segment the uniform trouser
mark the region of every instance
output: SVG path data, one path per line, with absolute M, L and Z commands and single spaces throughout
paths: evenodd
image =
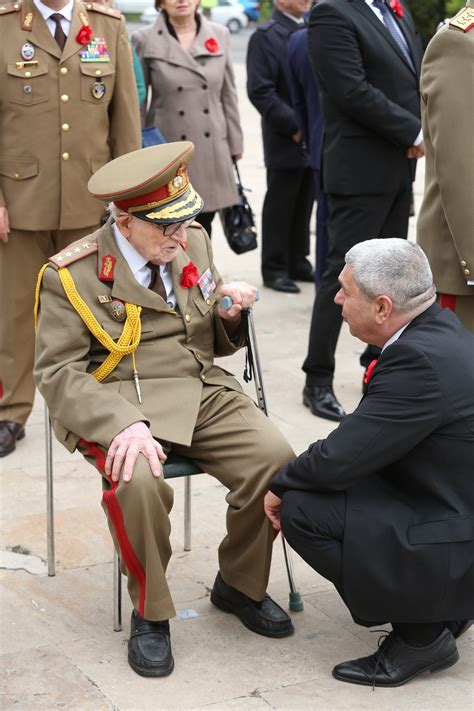
M 0 384 L 3 390 L 0 400 L 0 420 L 11 420 L 21 424 L 25 423 L 33 406 L 35 387 L 33 376 L 34 348 L 34 322 L 33 313 L 36 283 L 39 270 L 51 254 L 61 250 L 72 242 L 93 232 L 97 227 L 93 226 L 74 230 L 63 230 L 31 232 L 11 229 L 8 243 L 0 243 Z
M 262 210 L 262 275 L 264 280 L 271 280 L 277 277 L 290 275 L 306 267 L 306 258 L 310 250 L 310 239 L 309 234 L 311 213 L 314 202 L 314 191 L 313 172 L 311 168 L 295 168 L 291 169 L 267 169 L 267 189 Z
M 466 295 L 454 295 L 438 293 L 437 300 L 442 307 L 449 308 L 453 311 L 467 329 L 474 333 L 474 286 L 472 287 L 473 294 L 472 296 Z
M 203 470 L 217 479 L 229 489 L 227 496 L 227 534 L 219 546 L 219 568 L 224 581 L 255 600 L 263 599 L 268 582 L 273 538 L 272 528 L 263 511 L 263 498 L 270 478 L 295 455 L 286 440 L 272 423 L 247 396 L 221 387 L 204 385 L 199 415 L 190 447 L 172 445 L 173 452 L 192 457 Z M 164 620 L 176 615 L 166 577 L 166 569 L 171 553 L 169 540 L 170 526 L 168 515 L 173 504 L 173 489 L 162 477 L 154 478 L 144 457 L 140 454 L 130 482 L 112 483 L 112 488 L 104 492 L 103 504 L 114 541 L 121 558 L 122 570 L 128 577 L 128 589 L 133 605 L 144 618 L 151 620 Z M 104 476 L 105 448 L 81 440 L 77 448 Z M 200 515 L 207 516 L 205 506 Z
M 408 166 L 406 187 L 397 193 L 373 195 L 327 195 L 329 212 L 329 247 L 326 270 L 318 287 L 313 309 L 309 340 L 308 353 L 303 365 L 307 383 L 311 386 L 331 385 L 335 368 L 335 352 L 342 321 L 342 311 L 340 306 L 334 303 L 334 298 L 340 287 L 338 277 L 344 266 L 344 258 L 347 251 L 357 243 L 371 238 L 388 237 L 407 238 L 411 194 L 411 183 L 408 179 Z M 366 366 L 379 352 L 369 348 L 361 359 L 361 365 Z

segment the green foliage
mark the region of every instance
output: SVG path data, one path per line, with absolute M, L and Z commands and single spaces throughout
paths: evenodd
M 273 0 L 261 0 L 260 5 L 260 22 L 263 22 L 269 19 L 272 13 L 273 9 Z

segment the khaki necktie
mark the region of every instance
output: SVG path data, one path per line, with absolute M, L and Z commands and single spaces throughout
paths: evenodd
M 148 288 L 156 293 L 167 303 L 167 294 L 160 272 L 160 265 L 156 265 L 148 261 L 147 265 L 151 270 L 151 280 Z
M 62 52 L 66 42 L 67 37 L 62 28 L 61 23 L 63 16 L 59 13 L 53 13 L 50 17 L 56 24 L 56 28 L 54 38 Z

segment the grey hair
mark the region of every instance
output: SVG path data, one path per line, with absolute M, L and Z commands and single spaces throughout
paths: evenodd
M 123 215 L 128 215 L 129 213 L 119 208 L 115 203 L 111 202 L 107 205 L 107 209 L 114 221 L 120 216 Z
M 361 292 L 367 299 L 371 300 L 382 294 L 389 296 L 397 310 L 402 313 L 408 313 L 427 306 L 435 300 L 436 290 L 428 260 L 422 249 L 417 245 L 404 239 L 388 238 L 367 240 L 357 244 L 345 254 L 345 263 L 351 267 L 354 280 Z

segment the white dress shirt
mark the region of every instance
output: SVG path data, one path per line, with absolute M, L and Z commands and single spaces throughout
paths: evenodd
M 390 345 L 396 341 L 401 335 L 411 322 L 410 320 L 409 322 L 404 325 L 389 338 L 382 348 L 382 352 Z
M 147 261 L 121 233 L 116 224 L 112 222 L 112 230 L 118 247 L 137 281 L 147 289 L 151 283 L 152 270 L 147 265 Z M 166 290 L 167 296 L 167 302 L 171 308 L 175 308 L 177 303 L 173 288 L 170 266 L 166 265 L 160 265 L 160 274 Z
M 68 36 L 72 20 L 73 6 L 73 0 L 70 0 L 59 12 L 49 7 L 39 0 L 32 0 L 44 19 L 53 37 L 54 37 L 56 29 L 56 21 L 49 19 L 51 15 L 57 12 L 62 15 L 61 26 L 66 37 Z

